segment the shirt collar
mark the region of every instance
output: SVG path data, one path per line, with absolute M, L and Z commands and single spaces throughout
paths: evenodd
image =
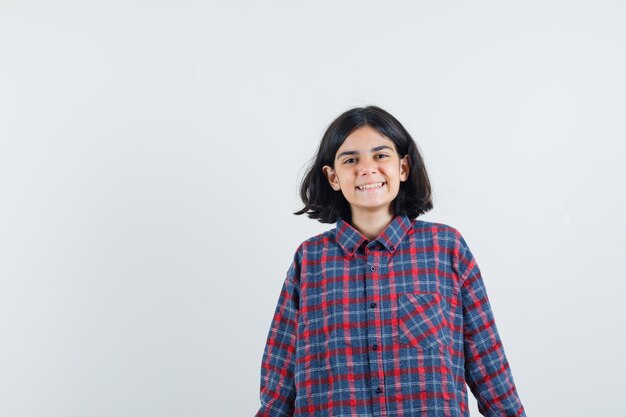
M 392 254 L 399 245 L 401 241 L 412 226 L 412 222 L 407 215 L 396 215 L 391 222 L 375 240 L 379 242 Z M 342 248 L 346 254 L 351 255 L 368 239 L 343 218 L 339 217 L 336 224 L 336 241 Z

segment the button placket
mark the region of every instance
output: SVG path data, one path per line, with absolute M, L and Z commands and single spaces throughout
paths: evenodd
M 383 369 L 384 356 L 380 342 L 384 336 L 381 333 L 382 329 L 376 326 L 381 325 L 381 315 L 379 297 L 381 296 L 380 291 L 379 273 L 380 273 L 379 263 L 382 254 L 373 247 L 366 248 L 367 258 L 365 273 L 367 285 L 369 302 L 368 317 L 370 324 L 367 328 L 371 330 L 368 336 L 369 347 L 369 359 L 372 371 L 375 377 L 372 381 L 372 388 L 377 395 L 384 395 L 384 389 L 380 383 L 385 377 Z

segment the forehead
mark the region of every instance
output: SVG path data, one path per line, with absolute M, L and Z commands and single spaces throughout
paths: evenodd
M 396 150 L 394 142 L 370 126 L 364 126 L 355 130 L 347 136 L 345 140 L 338 149 L 336 154 L 338 158 L 343 152 L 354 154 L 366 153 L 371 152 L 374 148 L 378 148 L 384 146 Z

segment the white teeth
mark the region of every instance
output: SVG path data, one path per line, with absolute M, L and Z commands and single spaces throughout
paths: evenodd
M 375 188 L 380 187 L 384 184 L 383 182 L 379 182 L 379 183 L 370 184 L 357 187 L 357 188 L 361 190 Z

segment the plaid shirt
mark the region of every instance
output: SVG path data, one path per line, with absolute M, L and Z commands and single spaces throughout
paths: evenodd
M 371 241 L 340 217 L 335 228 L 306 240 L 298 247 L 285 279 L 272 320 L 261 364 L 260 408 L 255 417 L 366 417 L 469 417 L 467 384 L 477 400 L 479 411 L 485 416 L 525 416 L 496 326 L 479 268 L 468 246 L 458 230 L 448 225 L 397 216 L 377 238 Z

